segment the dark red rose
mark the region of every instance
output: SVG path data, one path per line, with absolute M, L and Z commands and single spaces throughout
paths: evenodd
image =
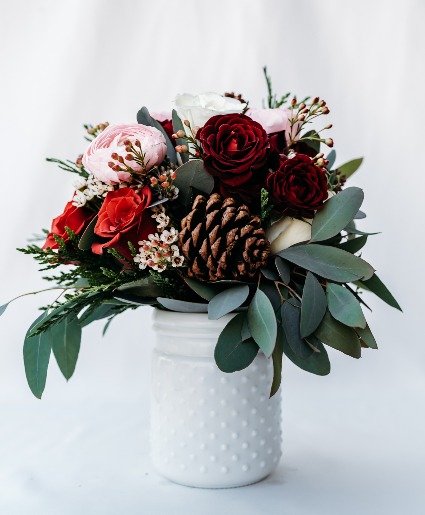
M 55 240 L 53 235 L 56 235 L 62 238 L 66 242 L 70 239 L 64 227 L 67 227 L 73 231 L 77 235 L 83 232 L 94 215 L 91 211 L 83 207 L 75 207 L 70 200 L 66 205 L 62 214 L 55 218 L 52 222 L 51 231 L 48 235 L 45 243 L 42 248 L 45 249 L 49 248 L 54 249 L 60 248 L 58 244 Z
M 207 171 L 217 179 L 221 189 L 238 187 L 250 181 L 260 183 L 269 152 L 270 146 L 266 132 L 261 125 L 245 115 L 239 114 L 216 115 L 208 120 L 198 134 L 204 153 L 204 161 Z
M 327 180 L 325 169 L 316 165 L 309 156 L 302 154 L 297 154 L 291 158 L 281 157 L 279 168 L 274 172 L 269 173 L 266 180 L 266 187 L 270 195 L 271 202 L 279 212 L 290 215 L 312 216 L 314 210 L 320 209 L 328 196 Z
M 97 254 L 102 254 L 104 248 L 110 248 L 115 249 L 127 259 L 131 259 L 131 253 L 128 246 L 129 241 L 137 248 L 139 240 L 147 239 L 149 234 L 156 232 L 156 226 L 150 215 L 150 212 L 144 213 L 145 209 L 150 205 L 152 195 L 149 187 L 145 185 L 140 194 L 136 193 L 132 188 L 122 188 L 108 193 L 98 215 L 98 219 L 94 229 L 95 234 L 105 240 L 102 242 L 96 242 L 92 244 L 92 251 Z

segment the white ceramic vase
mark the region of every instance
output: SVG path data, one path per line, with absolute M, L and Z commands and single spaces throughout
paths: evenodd
M 270 399 L 269 394 L 273 374 L 271 362 L 261 352 L 247 369 L 230 374 L 223 373 L 217 367 L 214 360 L 214 350 L 218 335 L 233 315 L 227 315 L 218 320 L 208 320 L 207 314 L 177 313 L 155 309 L 154 315 L 154 327 L 156 334 L 156 346 L 153 354 L 152 375 L 151 422 L 151 451 L 153 463 L 159 473 L 174 482 L 192 487 L 221 488 L 244 486 L 264 479 L 276 468 L 281 456 L 281 397 L 279 392 Z

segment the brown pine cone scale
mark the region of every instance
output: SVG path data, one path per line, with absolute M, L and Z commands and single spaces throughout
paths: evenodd
M 188 275 L 201 281 L 232 280 L 251 280 L 257 276 L 261 267 L 265 266 L 270 252 L 270 245 L 267 239 L 259 217 L 251 215 L 247 206 L 238 204 L 234 199 L 230 198 L 223 200 L 219 194 L 213 193 L 208 199 L 201 195 L 197 196 L 194 201 L 191 212 L 182 220 L 179 236 L 179 243 L 188 266 Z

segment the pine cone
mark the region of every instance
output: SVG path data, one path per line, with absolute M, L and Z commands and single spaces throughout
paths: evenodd
M 260 219 L 256 216 L 251 216 L 248 207 L 244 205 L 238 205 L 234 199 L 230 198 L 223 200 L 219 194 L 214 193 L 207 199 L 201 195 L 196 197 L 191 211 L 181 222 L 182 229 L 179 235 L 179 243 L 188 266 L 188 275 L 202 281 L 231 280 L 248 280 L 253 278 L 257 275 L 260 268 L 265 265 L 270 252 L 270 244 L 261 225 Z

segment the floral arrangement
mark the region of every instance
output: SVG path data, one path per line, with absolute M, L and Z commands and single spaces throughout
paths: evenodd
M 85 126 L 89 146 L 75 161 L 47 160 L 76 175 L 75 189 L 62 214 L 54 219 L 41 247 L 33 243 L 19 251 L 34 256 L 60 294 L 29 327 L 24 343 L 24 362 L 28 383 L 35 397 L 42 398 L 51 352 L 67 381 L 73 374 L 79 353 L 82 328 L 95 320 L 106 319 L 104 334 L 112 320 L 123 311 L 145 305 L 172 311 L 206 313 L 211 320 L 236 311 L 219 336 L 215 351 L 216 364 L 224 372 L 234 372 L 249 366 L 260 350 L 273 361 L 274 375 L 270 396 L 279 389 L 283 354 L 299 367 L 314 374 L 325 375 L 331 371 L 326 345 L 359 359 L 362 348 L 378 348 L 362 310 L 368 307 L 361 295 L 362 290 L 370 290 L 391 306 L 401 309 L 370 264 L 359 255 L 371 234 L 358 229 L 356 221 L 366 216 L 360 209 L 364 197 L 362 189 L 345 185 L 348 178 L 359 168 L 362 158 L 335 167 L 336 152 L 332 149 L 326 156 L 320 149 L 333 146 L 333 139 L 322 135 L 333 126 L 315 130 L 316 121 L 330 113 L 325 101 L 317 97 L 300 101 L 288 94 L 280 98 L 273 94 L 269 76 L 264 68 L 268 89 L 267 108 L 252 108 L 238 94 L 177 95 L 172 114 L 152 114 L 144 107 L 137 113 L 137 124 Z

